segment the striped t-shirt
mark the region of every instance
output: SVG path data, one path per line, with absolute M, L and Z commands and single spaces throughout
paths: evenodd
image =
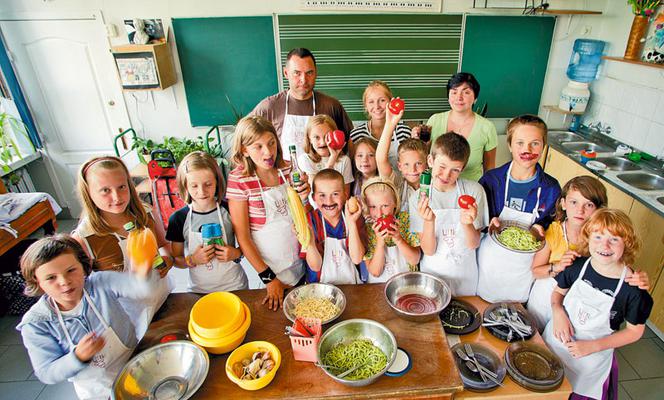
M 350 133 L 350 139 L 354 142 L 358 140 L 362 137 L 369 137 L 374 138 L 368 128 L 368 123 L 365 122 L 353 129 Z M 398 142 L 400 143 L 407 139 L 411 137 L 411 129 L 407 125 L 402 122 L 399 122 L 396 127 L 394 131 L 393 135 L 395 135 Z
M 270 188 L 261 181 L 259 186 L 259 180 L 256 175 L 244 176 L 244 167 L 240 166 L 231 171 L 228 178 L 226 196 L 227 200 L 247 201 L 248 203 L 250 229 L 254 231 L 259 229 L 265 224 L 266 218 L 266 213 L 264 204 L 261 195 L 261 185 L 264 191 Z M 285 178 L 289 176 L 291 168 L 288 166 L 280 169 Z M 280 174 L 279 179 L 279 185 L 285 183 Z

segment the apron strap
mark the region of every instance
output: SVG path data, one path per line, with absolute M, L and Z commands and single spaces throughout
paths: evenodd
M 584 264 L 581 271 L 580 271 L 579 275 L 576 280 L 582 280 L 588 265 L 589 265 L 591 258 L 589 257 L 584 263 Z
M 615 298 L 623 285 L 627 272 L 627 267 L 625 266 L 624 265 L 619 282 L 614 292 L 613 298 L 614 297 Z
M 93 311 L 97 317 L 101 322 L 105 329 L 108 329 L 109 327 L 108 323 L 99 311 L 93 302 L 87 291 L 83 288 L 84 295 L 86 298 Z
M 260 181 L 260 179 L 256 173 L 255 176 L 257 180 L 261 194 L 262 195 L 264 191 L 262 185 Z M 287 181 L 281 169 L 278 169 L 278 173 L 281 178 L 284 182 L 284 183 L 287 182 Z M 280 186 L 282 184 L 280 181 L 276 187 Z M 219 215 L 219 216 L 221 220 L 220 212 Z
M 504 194 L 504 207 L 509 207 L 508 197 L 509 185 L 512 167 L 513 163 L 511 162 L 507 172 L 506 179 L 505 189 Z M 532 213 L 535 215 L 536 219 L 539 218 L 539 214 L 538 210 L 540 201 L 541 190 L 541 186 L 538 186 L 536 202 L 535 206 Z
M 59 324 L 63 330 L 66 337 L 70 345 L 70 346 L 74 347 L 75 345 L 64 323 L 64 321 L 56 302 L 51 298 L 49 296 L 49 301 L 51 302 L 51 306 L 55 309 L 56 315 L 57 315 Z
M 72 339 L 70 334 L 64 323 L 64 320 L 60 311 L 56 303 L 53 299 L 49 297 L 50 302 L 51 301 L 57 315 L 59 324 L 62 328 L 69 343 L 72 347 L 75 346 Z M 107 322 L 98 310 L 92 301 L 86 289 L 84 287 L 83 292 L 84 296 L 93 311 L 104 327 L 106 329 L 110 328 Z

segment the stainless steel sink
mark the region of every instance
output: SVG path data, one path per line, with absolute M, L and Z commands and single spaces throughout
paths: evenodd
M 596 160 L 606 165 L 609 170 L 616 171 L 636 171 L 641 170 L 641 167 L 631 161 L 624 158 L 618 157 L 600 157 L 596 159 Z
M 660 204 L 664 205 L 664 197 L 659 197 L 656 199 Z
M 549 133 L 549 136 L 550 140 L 556 141 L 560 143 L 564 142 L 577 141 L 582 141 L 583 139 L 582 137 L 576 134 L 568 132 L 562 132 L 554 133 L 556 132 L 552 133 Z
M 653 174 L 639 172 L 641 173 L 618 174 L 617 178 L 630 185 L 638 189 L 649 191 L 656 190 L 664 190 L 664 178 Z
M 610 152 L 614 150 L 611 148 L 591 142 L 585 141 L 574 141 L 572 142 L 564 142 L 560 145 L 570 151 L 579 152 L 583 150 L 588 150 L 596 152 Z

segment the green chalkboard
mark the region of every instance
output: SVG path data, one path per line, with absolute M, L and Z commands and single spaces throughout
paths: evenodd
M 555 17 L 549 16 L 489 16 L 467 15 L 466 20 L 461 71 L 473 73 L 481 84 L 481 89 L 478 104 L 488 104 L 488 117 L 509 118 L 526 113 L 537 114 L 539 106 L 555 23 Z
M 316 56 L 318 71 L 316 89 L 339 99 L 351 118 L 356 121 L 366 119 L 362 102 L 362 94 L 368 83 L 377 79 L 387 82 L 395 95 L 403 98 L 406 103 L 405 119 L 425 119 L 434 113 L 449 109 L 445 87 L 450 76 L 458 70 L 462 28 L 462 15 L 394 14 L 355 14 L 319 15 L 278 15 L 278 27 L 282 66 L 289 49 L 306 46 Z
M 277 92 L 278 84 L 272 16 L 267 16 L 253 17 L 187 18 L 174 18 L 172 22 L 182 72 L 190 118 L 192 126 L 208 126 L 237 123 L 231 103 L 239 113 L 246 115 L 262 99 Z

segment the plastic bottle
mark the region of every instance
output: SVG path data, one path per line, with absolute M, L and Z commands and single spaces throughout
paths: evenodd
M 127 243 L 127 252 L 132 266 L 137 267 L 150 266 L 157 269 L 165 268 L 166 264 L 163 259 L 158 253 L 158 245 L 157 240 L 154 234 L 149 228 L 137 229 L 133 222 L 128 222 L 123 227 L 128 232 Z
M 299 168 L 297 161 L 297 153 L 295 145 L 289 145 L 289 151 L 291 160 L 291 177 L 293 186 L 297 186 L 301 181 L 301 171 Z
M 568 78 L 574 81 L 582 83 L 590 83 L 596 78 L 599 65 L 601 61 L 601 56 L 605 46 L 605 42 L 600 40 L 586 39 L 577 39 L 574 43 L 573 50 L 567 70 L 567 74 Z
M 423 171 L 421 175 L 420 176 L 420 198 L 426 195 L 427 197 L 430 196 L 430 188 L 432 176 L 431 174 L 431 170 L 427 169 L 428 170 Z
M 577 82 L 575 81 L 570 81 L 566 87 L 562 90 L 558 107 L 563 110 L 580 113 L 584 112 L 588 104 L 590 96 L 590 92 L 588 88 L 588 83 Z
M 213 245 L 217 245 L 224 246 L 224 243 L 221 226 L 219 223 L 210 223 L 208 224 L 204 224 L 201 228 L 202 237 L 204 246 Z

